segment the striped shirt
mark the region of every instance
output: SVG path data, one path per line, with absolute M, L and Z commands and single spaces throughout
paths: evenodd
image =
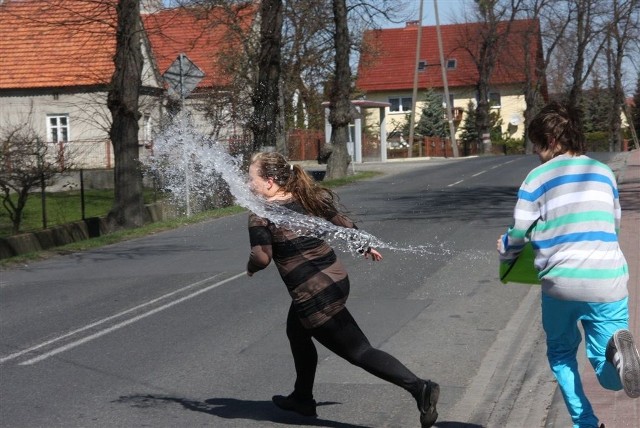
M 345 269 L 333 250 L 324 240 L 313 237 L 300 235 L 290 230 L 278 226 L 252 212 L 249 217 L 249 232 L 251 252 L 247 267 L 247 272 L 254 273 L 265 268 L 273 260 L 292 298 L 294 307 L 304 328 L 313 328 L 322 325 L 334 315 L 344 308 L 349 292 L 349 279 Z M 339 226 L 350 228 L 356 228 L 355 224 L 346 216 L 336 211 L 328 215 L 326 219 Z M 296 212 L 304 213 L 302 206 L 296 202 L 288 202 L 283 205 Z
M 518 255 L 527 240 L 531 241 L 535 254 L 535 263 L 544 293 L 563 300 L 594 302 L 611 302 L 620 300 L 627 296 L 628 266 L 619 246 L 618 239 L 621 211 L 615 177 L 608 166 L 586 156 L 573 156 L 565 154 L 556 157 L 531 171 L 520 188 L 514 214 L 514 224 L 502 238 L 501 260 L 512 260 Z

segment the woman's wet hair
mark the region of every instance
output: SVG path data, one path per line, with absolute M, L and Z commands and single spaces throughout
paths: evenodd
M 534 145 L 540 150 L 547 150 L 553 142 L 561 147 L 559 153 L 571 152 L 575 154 L 584 154 L 585 150 L 585 140 L 581 124 L 581 113 L 579 109 L 575 108 L 571 108 L 565 104 L 558 102 L 552 102 L 542 108 L 529 125 L 529 137 Z
M 270 178 L 281 187 L 283 191 L 290 192 L 309 214 L 324 217 L 335 212 L 338 199 L 336 194 L 329 189 L 318 185 L 314 179 L 303 168 L 298 165 L 290 164 L 282 154 L 275 152 L 258 152 L 253 155 L 250 163 L 258 166 L 258 173 L 262 178 L 266 179 Z
M 288 163 L 284 156 L 276 152 L 258 152 L 253 155 L 251 159 L 251 164 L 256 164 L 259 166 L 258 173 L 263 179 L 272 178 L 279 186 L 284 187 L 294 174 L 293 166 Z

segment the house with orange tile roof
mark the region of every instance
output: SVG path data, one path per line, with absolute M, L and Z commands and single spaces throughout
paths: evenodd
M 116 17 L 115 2 L 86 0 L 6 0 L 0 3 L 0 128 L 6 129 L 26 123 L 47 142 L 64 147 L 74 145 L 74 164 L 86 168 L 113 168 L 113 152 L 109 138 L 111 119 L 106 100 L 114 65 Z M 211 90 L 222 91 L 231 81 L 222 59 L 232 48 L 238 53 L 239 32 L 253 30 L 256 8 L 247 8 L 228 17 L 224 13 L 203 15 L 200 11 L 179 9 L 164 10 L 142 15 L 144 33 L 142 38 L 143 70 L 140 104 L 140 139 L 142 156 L 167 114 L 167 106 L 171 101 L 169 86 L 163 75 L 181 54 L 205 74 L 185 97 L 184 108 L 193 110 L 204 132 L 211 133 L 207 127 L 213 118 L 208 117 L 207 95 Z M 228 132 L 236 132 L 231 125 Z
M 0 3 L 0 48 L 2 65 L 0 75 L 0 126 L 6 129 L 26 124 L 38 135 L 49 143 L 58 145 L 62 152 L 72 152 L 75 164 L 81 167 L 113 167 L 113 152 L 108 135 L 111 117 L 105 101 L 114 68 L 116 13 L 114 5 L 107 2 L 22 0 Z M 150 124 L 159 120 L 163 84 L 153 60 L 148 41 L 143 38 L 142 49 L 144 59 L 141 106 L 141 141 L 149 140 Z
M 191 64 L 201 71 L 202 78 L 184 100 L 185 108 L 189 110 L 196 125 L 205 135 L 223 142 L 242 136 L 246 109 L 245 101 L 250 99 L 249 91 L 251 84 L 247 80 L 252 75 L 247 69 L 246 55 L 253 49 L 252 41 L 258 30 L 258 9 L 256 4 L 248 2 L 229 7 L 207 8 L 184 8 L 166 9 L 143 15 L 145 31 L 149 40 L 154 59 L 161 74 L 166 77 L 182 53 Z M 168 95 L 175 102 L 179 94 L 168 87 Z
M 419 25 L 415 20 L 402 28 L 371 30 L 365 32 L 363 40 L 364 52 L 360 59 L 356 85 L 367 100 L 390 103 L 386 116 L 389 123 L 387 129 L 391 131 L 405 123 L 407 114 L 412 109 L 415 71 L 417 67 L 417 92 L 415 122 L 418 123 L 428 88 L 444 96 L 444 83 L 437 36 L 437 27 L 424 25 L 421 30 L 419 61 L 416 57 Z M 534 81 L 545 78 L 538 75 L 536 66 L 543 56 L 537 21 L 529 20 L 512 21 L 508 37 L 502 41 L 496 64 L 490 79 L 490 101 L 493 109 L 498 110 L 503 121 L 502 132 L 515 138 L 522 138 L 525 106 L 524 88 L 528 78 Z M 444 60 L 450 101 L 457 136 L 470 100 L 477 104 L 477 92 L 478 72 L 474 58 L 479 46 L 479 38 L 482 28 L 480 23 L 440 25 Z M 377 123 L 378 117 L 374 114 L 367 118 L 368 122 Z M 497 30 L 504 31 L 508 23 L 500 23 Z

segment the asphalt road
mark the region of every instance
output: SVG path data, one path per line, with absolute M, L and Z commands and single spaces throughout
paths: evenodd
M 298 417 L 276 409 L 269 400 L 273 394 L 288 394 L 293 388 L 294 370 L 284 329 L 289 297 L 273 266 L 249 279 L 243 274 L 248 254 L 247 214 L 240 214 L 90 251 L 64 256 L 0 272 L 0 423 L 1 427 L 261 427 L 298 426 L 342 427 L 418 427 L 416 403 L 406 392 L 344 362 L 318 345 L 319 361 L 315 392 L 319 404 L 317 420 Z M 339 189 L 341 200 L 361 228 L 398 247 L 429 246 L 429 254 L 382 250 L 385 259 L 377 264 L 345 253 L 340 254 L 350 273 L 352 289 L 348 307 L 373 344 L 397 357 L 418 375 L 441 383 L 438 427 L 514 426 L 541 427 L 555 387 L 546 364 L 539 315 L 539 288 L 499 283 L 495 241 L 509 223 L 518 185 L 538 160 L 534 155 L 415 162 L 389 167 L 394 173 Z

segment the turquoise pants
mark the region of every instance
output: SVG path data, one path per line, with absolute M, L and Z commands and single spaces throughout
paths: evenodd
M 572 419 L 574 428 L 587 428 L 598 427 L 598 420 L 584 392 L 580 378 L 576 355 L 582 338 L 577 323 L 581 322 L 585 335 L 585 344 L 586 354 L 596 374 L 599 383 L 606 389 L 617 391 L 623 388 L 616 369 L 605 358 L 606 345 L 616 329 L 628 329 L 628 297 L 616 302 L 604 303 L 595 303 L 559 300 L 542 293 L 542 321 L 547 340 L 547 356 L 551 369 L 557 380 L 566 405 Z

